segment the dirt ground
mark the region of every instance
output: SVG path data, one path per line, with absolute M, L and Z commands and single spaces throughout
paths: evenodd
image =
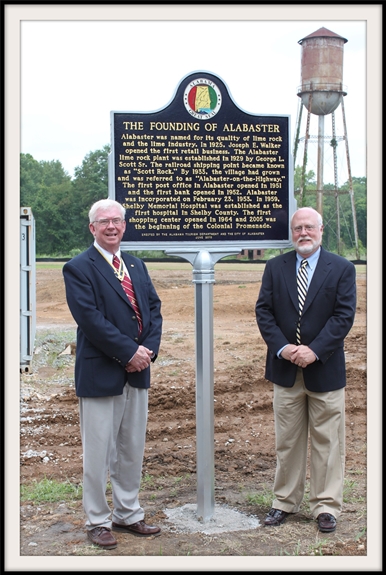
M 118 547 L 108 552 L 92 547 L 86 537 L 81 499 L 52 503 L 23 502 L 21 508 L 21 556 L 248 556 L 365 556 L 367 552 L 367 504 L 366 481 L 367 459 L 366 388 L 366 272 L 357 273 L 358 301 L 355 323 L 346 340 L 347 374 L 346 401 L 346 460 L 345 505 L 335 533 L 322 535 L 310 515 L 306 497 L 302 509 L 279 528 L 265 528 L 262 521 L 269 510 L 275 470 L 274 432 L 272 404 L 272 386 L 264 377 L 265 345 L 258 331 L 254 311 L 262 274 L 263 265 L 252 264 L 242 269 L 216 270 L 213 289 L 214 369 L 215 507 L 232 509 L 260 520 L 261 526 L 253 530 L 233 531 L 217 534 L 176 532 L 169 520 L 166 510 L 197 503 L 195 379 L 195 295 L 191 269 L 155 269 L 150 262 L 148 268 L 162 303 L 164 326 L 160 355 L 152 368 L 152 385 L 149 395 L 149 416 L 140 499 L 148 522 L 159 524 L 162 529 L 161 537 L 145 539 L 117 533 Z M 21 483 L 25 485 L 45 478 L 82 484 L 82 451 L 78 420 L 78 407 L 73 385 L 74 354 L 69 353 L 75 338 L 75 326 L 66 304 L 61 269 L 37 269 L 37 325 L 35 354 L 29 371 L 21 374 Z

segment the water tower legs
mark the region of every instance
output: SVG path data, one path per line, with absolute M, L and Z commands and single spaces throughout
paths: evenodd
M 323 177 L 324 155 L 324 115 L 320 115 L 318 118 L 318 143 L 317 166 L 317 179 L 316 202 L 316 209 L 320 214 L 323 218 Z
M 344 103 L 343 97 L 341 102 L 342 110 L 342 114 L 344 131 L 344 135 L 346 150 L 347 165 L 348 169 L 349 193 L 350 197 L 353 220 L 354 232 L 356 251 L 356 256 L 358 260 L 360 259 L 359 254 L 359 247 L 358 236 L 357 223 L 356 212 L 353 187 L 351 169 L 348 141 L 346 123 Z
M 304 140 L 303 162 L 301 180 L 298 195 L 298 206 L 301 207 L 308 204 L 305 199 L 307 191 L 305 188 L 305 183 L 308 159 L 309 159 L 309 142 L 315 140 L 315 137 L 310 136 L 311 108 L 312 93 L 310 93 L 307 114 L 306 129 L 304 138 L 300 138 L 302 112 L 300 111 L 296 128 L 296 138 L 294 144 L 294 149 L 297 154 L 300 140 Z M 324 115 L 319 115 L 318 120 L 317 155 L 316 210 L 323 216 L 323 198 L 325 194 L 330 192 L 324 192 L 324 141 L 326 137 L 324 133 Z M 344 134 L 340 139 L 344 139 L 345 143 L 346 157 L 348 176 L 349 192 L 353 222 L 356 258 L 360 260 L 357 223 L 352 179 L 344 105 L 343 96 L 341 100 Z M 339 190 L 336 147 L 338 139 L 335 128 L 335 112 L 332 112 L 332 137 L 331 144 L 333 148 L 334 166 L 334 191 L 336 208 L 337 234 L 337 252 L 341 253 L 341 229 L 340 218 L 339 195 L 347 192 Z M 296 159 L 294 156 L 294 164 Z

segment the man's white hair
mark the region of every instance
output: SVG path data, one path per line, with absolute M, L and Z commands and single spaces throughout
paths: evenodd
M 89 214 L 89 219 L 90 223 L 95 221 L 96 214 L 98 210 L 103 209 L 107 209 L 113 207 L 118 207 L 121 212 L 122 219 L 124 219 L 126 211 L 124 207 L 118 202 L 110 198 L 106 198 L 108 199 L 103 199 L 98 201 L 94 203 L 90 209 Z
M 317 216 L 318 225 L 320 226 L 323 224 L 323 220 L 321 215 L 318 211 L 311 207 L 301 207 L 294 212 L 291 218 L 291 222 L 290 223 L 292 229 L 292 223 L 293 219 L 300 211 L 305 210 L 310 210 L 316 214 Z

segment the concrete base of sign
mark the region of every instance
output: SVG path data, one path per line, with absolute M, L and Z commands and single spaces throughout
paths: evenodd
M 185 532 L 194 533 L 199 532 L 207 534 L 244 530 L 251 530 L 262 526 L 257 517 L 252 515 L 246 515 L 225 506 L 215 506 L 213 515 L 211 519 L 204 522 L 198 517 L 197 510 L 197 506 L 193 504 L 186 504 L 184 506 L 172 509 L 165 509 L 164 511 L 171 525 L 170 530 L 176 532 Z

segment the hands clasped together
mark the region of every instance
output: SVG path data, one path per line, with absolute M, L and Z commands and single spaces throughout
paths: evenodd
M 283 358 L 294 363 L 300 367 L 304 368 L 308 365 L 312 363 L 317 359 L 314 352 L 306 345 L 299 345 L 289 344 L 282 350 L 281 355 Z
M 145 369 L 150 365 L 152 356 L 153 356 L 153 351 L 148 349 L 144 346 L 140 345 L 137 351 L 131 360 L 131 361 L 126 364 L 125 370 L 130 373 L 134 372 L 139 371 L 139 372 Z

